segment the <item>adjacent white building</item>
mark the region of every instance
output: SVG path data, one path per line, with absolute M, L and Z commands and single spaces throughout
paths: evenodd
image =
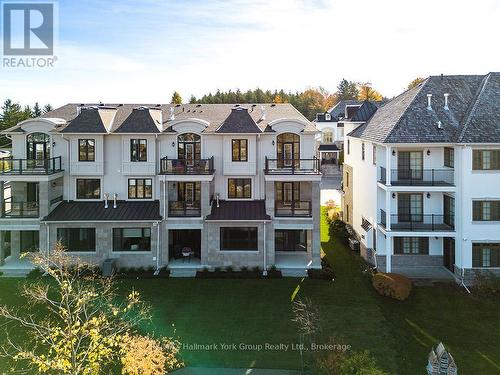
M 289 104 L 210 105 L 200 104 L 178 105 L 122 105 L 68 104 L 38 118 L 25 121 L 4 132 L 12 141 L 12 158 L 4 159 L 0 169 L 0 250 L 0 263 L 16 263 L 22 251 L 52 250 L 57 240 L 62 240 L 68 251 L 97 264 L 109 258 L 116 259 L 118 267 L 166 267 L 196 270 L 202 267 L 259 267 L 264 270 L 272 266 L 299 273 L 310 267 L 320 267 L 319 200 L 321 175 L 315 149 L 316 127 Z
M 377 110 L 369 120 L 363 123 L 345 123 L 347 133 L 345 146 L 343 218 L 354 230 L 361 243 L 362 254 L 382 271 L 407 273 L 416 276 L 426 268 L 447 269 L 459 280 L 471 281 L 475 271 L 489 270 L 500 275 L 500 73 L 491 73 L 484 76 L 431 76 L 416 87 L 401 94 Z

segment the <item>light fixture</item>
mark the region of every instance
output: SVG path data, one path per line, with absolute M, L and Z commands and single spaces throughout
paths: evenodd
M 56 146 L 56 142 L 54 142 L 56 141 L 52 142 L 52 146 L 55 147 Z
M 427 155 L 428 157 L 431 153 L 429 149 L 428 149 L 426 153 L 427 153 Z
M 392 198 L 395 199 L 396 198 L 396 194 L 394 193 L 392 193 Z
M 272 140 L 272 144 L 274 147 L 275 143 L 275 140 Z
M 396 151 L 394 150 L 392 150 L 392 155 L 395 156 L 396 155 Z
M 172 141 L 172 147 L 175 147 L 175 141 Z
M 429 192 L 428 192 L 426 196 L 427 196 L 428 199 L 430 199 L 431 195 Z

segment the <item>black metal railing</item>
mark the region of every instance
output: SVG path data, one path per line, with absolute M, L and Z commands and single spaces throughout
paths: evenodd
M 393 169 L 391 172 L 391 185 L 400 186 L 454 186 L 454 169 Z M 385 167 L 381 167 L 380 172 L 380 182 L 385 184 L 387 182 L 386 171 Z
M 4 158 L 0 160 L 0 174 L 6 174 L 31 175 L 36 175 L 40 174 L 44 175 L 53 174 L 62 171 L 61 156 L 45 159 L 22 159 Z
M 264 170 L 265 174 L 320 174 L 320 160 L 315 157 L 311 159 L 292 159 L 288 160 L 280 159 L 272 159 L 265 157 L 265 168 Z
M 454 230 L 454 219 L 452 215 L 446 214 L 391 214 L 391 230 L 418 231 L 445 231 Z
M 385 210 L 380 209 L 380 224 L 385 227 L 386 227 L 386 214 Z
M 214 157 L 206 159 L 169 159 L 166 157 L 160 159 L 160 174 L 212 174 L 215 172 L 214 165 Z
M 59 195 L 61 196 L 58 196 L 50 200 L 50 205 L 52 205 L 56 203 L 61 202 L 63 199 L 63 195 Z
M 180 201 L 168 201 L 168 217 L 197 217 L 201 216 L 201 202 L 199 201 L 192 202 Z
M 275 216 L 280 217 L 311 217 L 312 215 L 311 201 L 275 201 Z
M 39 217 L 39 202 L 14 202 L 11 197 L 4 199 L 1 214 L 2 218 L 34 218 Z

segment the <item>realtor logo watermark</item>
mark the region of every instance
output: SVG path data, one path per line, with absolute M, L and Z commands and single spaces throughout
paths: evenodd
M 53 67 L 54 63 L 58 58 L 54 56 L 56 9 L 56 4 L 52 2 L 18 2 L 4 1 L 2 5 L 3 64 L 3 67 L 18 68 L 40 68 Z

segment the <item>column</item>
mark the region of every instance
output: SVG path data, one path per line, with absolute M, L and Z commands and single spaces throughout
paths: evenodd
M 0 181 L 0 214 L 3 215 L 4 209 L 4 182 L 2 181 Z
M 275 203 L 275 182 L 273 181 L 265 181 L 265 198 L 266 212 L 269 216 L 274 217 Z
M 200 201 L 201 207 L 201 213 L 202 217 L 205 217 L 210 214 L 211 210 L 210 203 L 210 182 L 208 181 L 202 181 L 201 184 L 201 203 Z
M 320 237 L 320 220 L 321 216 L 320 203 L 320 181 L 311 181 L 312 213 L 313 219 L 312 242 L 312 268 L 321 268 Z
M 49 194 L 49 187 L 52 183 L 51 181 L 48 181 L 44 182 L 39 182 L 38 185 L 38 190 L 39 196 L 38 194 L 39 210 L 39 216 L 43 218 L 49 214 L 49 207 L 50 203 Z
M 167 182 L 161 180 L 161 176 L 159 176 L 158 187 L 159 185 L 159 204 L 160 214 L 163 218 L 163 220 L 167 220 L 167 215 L 164 215 L 165 212 L 164 209 L 166 203 L 165 200 L 165 196 L 164 194 Z
M 21 232 L 19 231 L 11 231 L 11 258 L 15 260 L 19 259 L 21 251 Z
M 392 263 L 393 243 L 393 237 L 391 236 L 387 236 L 386 243 L 386 271 L 387 273 L 391 272 L 392 266 L 391 261 Z
M 392 175 L 391 170 L 391 160 L 392 148 L 389 146 L 387 146 L 386 149 L 386 185 L 390 186 L 391 184 L 391 179 Z
M 0 266 L 4 264 L 5 256 L 5 245 L 4 243 L 5 231 L 0 231 Z

